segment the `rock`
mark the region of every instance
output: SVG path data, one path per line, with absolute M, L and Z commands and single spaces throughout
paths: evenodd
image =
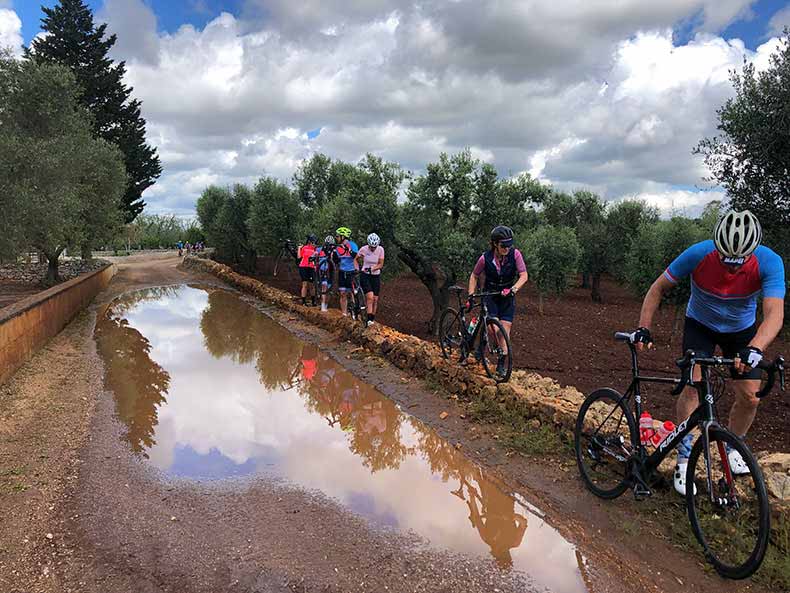
M 47 533 L 46 535 L 46 539 L 51 540 L 53 540 L 54 536 L 52 533 Z
M 533 418 L 529 420 L 528 425 L 531 429 L 536 430 L 540 428 L 541 427 L 541 423 L 540 419 L 536 418 Z
M 439 418 L 443 420 L 447 418 L 449 415 L 449 413 L 445 411 L 444 411 L 440 413 Z
M 764 474 L 766 484 L 769 494 L 773 497 L 781 501 L 790 501 L 790 454 L 786 453 L 771 453 L 761 458 L 759 462 Z

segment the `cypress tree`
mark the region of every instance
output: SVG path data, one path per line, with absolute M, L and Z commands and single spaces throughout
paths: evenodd
M 161 173 L 161 165 L 155 148 L 146 143 L 145 134 L 146 121 L 140 114 L 140 101 L 131 97 L 133 89 L 124 84 L 125 62 L 114 63 L 108 56 L 117 39 L 116 35 L 106 35 L 106 24 L 95 25 L 92 12 L 83 0 L 60 0 L 60 4 L 51 8 L 43 7 L 42 29 L 47 35 L 34 39 L 25 56 L 38 61 L 53 61 L 67 66 L 74 74 L 81 89 L 80 101 L 93 115 L 94 135 L 115 144 L 122 152 L 128 176 L 128 182 L 122 203 L 125 222 L 131 222 L 143 209 L 145 204 L 141 196 L 144 190 L 152 185 Z

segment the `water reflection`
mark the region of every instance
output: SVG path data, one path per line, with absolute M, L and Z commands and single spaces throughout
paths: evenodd
M 474 555 L 491 554 L 501 567 L 527 570 L 534 579 L 556 591 L 584 591 L 574 548 L 554 530 L 520 504 L 452 446 L 415 419 L 406 416 L 371 386 L 358 380 L 313 345 L 306 344 L 227 291 L 182 287 L 169 292 L 142 291 L 112 305 L 97 327 L 97 339 L 108 369 L 107 385 L 115 394 L 118 416 L 126 425 L 129 444 L 169 475 L 206 479 L 269 472 L 309 488 L 318 489 L 375 522 L 420 533 L 434 544 Z

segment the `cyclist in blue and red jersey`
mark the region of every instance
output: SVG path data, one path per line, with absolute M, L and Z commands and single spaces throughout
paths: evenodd
M 348 315 L 347 302 L 348 294 L 351 290 L 352 275 L 359 269 L 356 258 L 359 251 L 357 244 L 351 240 L 351 230 L 346 227 L 339 227 L 336 231 L 336 236 L 337 246 L 335 253 L 338 264 L 338 287 L 340 298 L 340 309 L 344 317 Z
M 335 238 L 331 235 L 326 235 L 323 246 L 314 254 L 313 258 L 317 261 L 316 266 L 316 272 L 320 281 L 322 294 L 321 297 L 321 312 L 326 312 L 328 309 L 329 292 L 332 286 L 332 282 L 334 271 L 334 264 L 333 260 L 335 248 Z
M 653 344 L 649 329 L 663 294 L 687 276 L 691 276 L 691 296 L 687 307 L 683 341 L 683 351 L 690 349 L 702 355 L 713 356 L 716 346 L 720 347 L 725 357 L 739 359 L 733 372 L 735 398 L 729 417 L 729 429 L 743 439 L 754 420 L 759 401 L 756 394 L 760 387 L 760 371 L 756 368 L 764 351 L 777 336 L 783 325 L 785 286 L 784 265 L 780 257 L 769 248 L 761 245 L 762 231 L 758 220 L 749 210 L 741 212 L 731 211 L 722 216 L 714 230 L 714 239 L 692 245 L 673 261 L 662 275 L 653 283 L 643 302 L 636 338 L 640 350 Z M 689 434 L 678 448 L 678 463 L 674 478 L 675 490 L 685 495 L 685 475 L 693 437 Z M 688 418 L 698 404 L 696 392 L 688 386 L 677 400 L 677 418 L 680 423 Z M 750 473 L 739 452 L 731 450 L 728 457 L 733 474 L 739 475 Z M 756 323 L 757 298 L 763 293 L 763 321 Z M 700 379 L 699 369 L 695 369 L 694 381 Z

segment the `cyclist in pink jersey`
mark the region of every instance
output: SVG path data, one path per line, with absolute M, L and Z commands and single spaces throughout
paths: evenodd
M 363 246 L 359 251 L 357 257 L 360 262 L 362 272 L 360 278 L 360 284 L 366 296 L 366 304 L 368 316 L 368 325 L 374 323 L 378 307 L 378 303 L 381 285 L 380 280 L 380 276 L 384 263 L 384 249 L 380 244 L 380 237 L 375 233 L 370 233 L 367 238 L 367 245 Z
M 476 291 L 481 275 L 484 279 L 484 292 L 500 292 L 497 297 L 484 297 L 490 316 L 499 319 L 509 337 L 515 313 L 515 295 L 528 281 L 527 269 L 521 252 L 513 246 L 513 231 L 509 227 L 500 225 L 492 230 L 490 240 L 491 249 L 480 256 L 469 279 L 468 290 L 470 297 Z M 501 355 L 496 372 L 502 372 L 505 356 Z M 503 352 L 506 347 L 504 340 L 497 337 Z
M 315 264 L 311 259 L 316 252 L 316 248 L 317 238 L 311 234 L 306 239 L 306 243 L 298 248 L 298 266 L 301 279 L 301 297 L 303 305 L 307 305 L 307 297 L 309 293 L 313 307 L 316 305 L 316 298 L 314 286 Z

